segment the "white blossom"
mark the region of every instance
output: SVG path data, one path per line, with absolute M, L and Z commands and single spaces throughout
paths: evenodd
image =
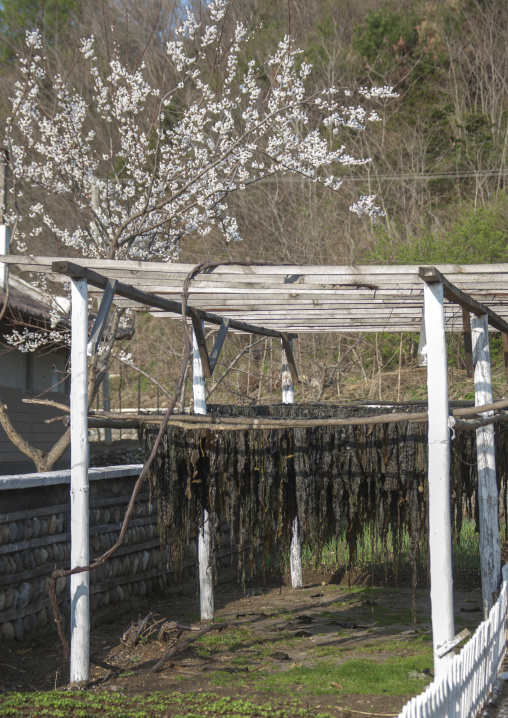
M 207 24 L 198 22 L 192 11 L 166 46 L 173 84 L 154 86 L 144 65 L 128 66 L 114 45 L 108 60 L 97 58 L 93 36 L 82 37 L 79 43 L 79 80 L 74 84 L 69 72 L 53 73 L 44 53 L 41 35 L 38 30 L 26 34 L 27 54 L 18 60 L 22 78 L 16 84 L 6 124 L 6 138 L 18 200 L 26 185 L 37 199 L 21 213 L 6 212 L 7 222 L 15 228 L 14 243 L 23 252 L 29 242 L 44 232 L 75 253 L 85 257 L 174 261 L 187 235 L 206 236 L 214 227 L 229 242 L 241 241 L 241 232 L 228 204 L 231 194 L 274 174 L 297 173 L 338 192 L 344 180 L 344 167 L 364 165 L 371 159 L 352 156 L 346 146 L 349 130 L 363 131 L 369 123 L 379 120 L 374 103 L 396 97 L 392 87 L 349 89 L 330 87 L 309 95 L 304 85 L 312 70 L 289 35 L 281 39 L 273 54 L 259 67 L 252 59 L 245 69 L 239 61 L 254 34 L 238 22 L 228 43 L 220 44 L 229 0 L 208 0 Z M 362 197 L 350 207 L 357 215 L 382 216 L 372 197 Z M 209 58 L 215 47 L 221 58 L 220 83 L 212 82 Z M 46 197 L 58 195 L 60 205 L 70 210 L 54 216 Z M 32 346 L 35 340 L 30 334 L 11 334 L 10 342 Z

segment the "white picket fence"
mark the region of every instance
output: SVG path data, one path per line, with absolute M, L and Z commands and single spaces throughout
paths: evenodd
M 399 718 L 473 718 L 485 704 L 490 690 L 499 672 L 506 650 L 506 632 L 508 597 L 508 566 L 504 566 L 502 587 L 498 600 L 490 611 L 488 619 L 481 623 L 475 633 L 458 655 L 454 656 L 446 676 L 428 686 L 425 691 L 410 700 L 399 713 Z

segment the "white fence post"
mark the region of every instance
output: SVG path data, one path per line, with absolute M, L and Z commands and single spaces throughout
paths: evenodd
M 214 600 L 213 573 L 211 559 L 211 539 L 210 518 L 208 512 L 204 509 L 203 516 L 203 524 L 198 533 L 198 566 L 200 593 L 200 611 L 201 621 L 214 620 Z M 195 334 L 193 331 L 193 386 L 194 414 L 207 414 L 206 399 L 206 390 L 204 373 Z
M 293 518 L 292 529 L 292 537 L 290 547 L 290 564 L 291 582 L 293 588 L 303 588 L 303 577 L 301 555 L 301 549 L 298 516 Z M 282 370 L 282 404 L 294 404 L 294 387 L 286 354 L 283 345 L 281 350 Z M 292 348 L 292 339 L 288 340 Z
M 71 460 L 70 510 L 71 514 L 71 568 L 89 564 L 89 534 L 88 431 L 87 419 L 88 405 L 88 374 L 87 353 L 88 331 L 88 294 L 86 279 L 71 279 L 71 383 L 70 406 Z M 70 576 L 71 614 L 70 636 L 71 640 L 70 671 L 70 684 L 88 684 L 89 676 L 90 624 L 89 607 L 89 572 L 84 572 Z
M 498 591 L 501 577 L 501 554 L 498 515 L 498 494 L 496 476 L 495 451 L 495 434 L 493 424 L 476 429 L 478 473 L 478 490 L 480 534 L 480 554 L 484 618 L 487 618 L 490 609 L 494 603 L 493 594 Z M 491 370 L 487 315 L 478 316 L 472 315 L 472 337 L 474 372 L 475 400 L 476 407 L 493 402 L 492 391 Z M 494 412 L 484 412 L 482 416 L 488 416 Z
M 453 651 L 440 658 L 436 654 L 438 648 L 454 636 L 453 590 L 452 573 L 450 495 L 450 449 L 447 367 L 447 362 L 443 299 L 443 283 L 438 282 L 424 285 L 424 311 L 427 346 L 428 424 L 428 473 L 429 495 L 429 540 L 431 587 L 431 605 L 435 676 L 438 680 L 445 675 L 453 657 Z

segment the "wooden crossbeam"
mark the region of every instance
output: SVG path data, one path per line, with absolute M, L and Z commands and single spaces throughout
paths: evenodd
M 211 378 L 212 374 L 206 342 L 206 340 L 203 329 L 203 325 L 201 320 L 195 311 L 191 308 L 190 312 L 194 333 L 196 340 L 203 369 L 204 376 L 207 378 Z
M 211 372 L 213 373 L 219 357 L 223 345 L 231 322 L 231 318 L 224 318 L 218 333 L 215 340 L 212 350 L 209 357 L 209 361 Z
M 288 334 L 282 332 L 281 338 L 287 361 L 292 378 L 293 384 L 299 384 L 300 382 L 297 372 L 293 351 L 292 343 Z
M 191 309 L 191 318 L 201 360 L 203 367 L 203 371 L 206 378 L 211 378 L 216 365 L 232 319 L 223 319 L 222 323 L 214 343 L 211 353 L 209 355 L 206 343 L 206 339 L 203 330 L 202 323 L 196 312 Z
M 87 347 L 87 352 L 89 356 L 95 355 L 102 337 L 111 306 L 113 301 L 118 283 L 117 279 L 113 284 L 108 280 L 97 315 L 90 335 Z
M 168 312 L 182 315 L 182 303 L 176 301 L 163 298 L 119 282 L 116 288 L 116 294 L 139 303 Z M 52 263 L 51 271 L 71 277 L 85 279 L 92 285 L 104 290 L 109 282 L 108 278 L 92 270 L 70 261 L 63 260 Z M 282 332 L 252 325 L 238 320 L 230 319 L 230 328 L 248 333 L 282 339 Z M 220 326 L 223 320 L 221 316 L 198 309 L 187 307 L 186 317 L 192 318 L 192 311 L 203 321 Z M 298 334 L 291 334 L 291 338 L 297 338 Z
M 419 268 L 419 275 L 422 280 L 428 283 L 442 282 L 443 286 L 444 297 L 450 301 L 458 304 L 469 312 L 473 313 L 478 316 L 487 315 L 489 324 L 505 334 L 508 334 L 508 323 L 500 316 L 486 306 L 472 298 L 449 282 L 437 268 L 432 266 Z

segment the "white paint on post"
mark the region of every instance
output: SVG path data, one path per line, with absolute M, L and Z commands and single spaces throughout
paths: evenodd
M 427 367 L 427 344 L 426 339 L 425 328 L 424 311 L 422 314 L 422 321 L 420 329 L 418 349 L 417 356 L 417 366 L 422 367 Z
M 292 588 L 303 588 L 303 578 L 301 554 L 301 549 L 298 517 L 295 517 L 292 524 L 292 538 L 290 546 L 290 565 Z
M 430 568 L 431 578 L 431 609 L 434 656 L 434 671 L 436 679 L 442 678 L 451 664 L 453 651 L 440 658 L 436 655 L 438 648 L 454 637 L 453 589 L 450 496 L 450 434 L 448 424 L 449 409 L 448 404 L 447 362 L 442 283 L 431 283 L 424 286 L 425 328 L 427 344 L 428 428 L 429 533 Z
M 206 400 L 206 393 L 205 378 L 196 337 L 193 331 L 193 397 L 194 413 L 203 415 L 207 413 Z
M 86 279 L 73 279 L 71 285 L 71 384 L 70 407 L 71 459 L 71 477 L 70 500 L 71 522 L 71 568 L 89 565 L 89 485 L 88 472 L 89 456 L 87 419 L 88 401 L 88 377 L 87 354 L 88 328 L 88 294 Z M 71 576 L 70 584 L 71 606 L 71 618 L 70 637 L 71 641 L 70 670 L 70 684 L 87 684 L 89 679 L 90 627 L 89 604 L 89 572 L 83 572 Z
M 496 476 L 495 451 L 495 434 L 493 424 L 476 429 L 478 477 L 478 491 L 480 534 L 480 554 L 484 619 L 488 617 L 490 609 L 494 604 L 493 594 L 499 590 L 501 575 L 501 553 L 498 516 L 498 494 Z M 487 315 L 478 316 L 472 315 L 472 341 L 474 372 L 475 402 L 476 406 L 492 403 L 493 399 L 492 392 L 491 369 Z M 487 417 L 495 412 L 484 412 L 481 417 Z
M 11 232 L 10 227 L 0 223 L 0 255 L 7 255 L 9 251 Z M 7 285 L 7 264 L 0 262 L 0 289 L 5 290 Z
M 294 517 L 292 525 L 292 537 L 290 547 L 290 564 L 291 582 L 293 588 L 303 588 L 303 577 L 301 557 L 301 546 L 300 541 L 298 517 Z M 281 351 L 282 369 L 282 404 L 294 404 L 294 388 L 288 362 L 283 346 Z M 292 338 L 289 341 L 292 348 Z
M 291 374 L 288 362 L 284 348 L 282 347 L 281 351 L 282 369 L 282 404 L 294 404 L 294 388 Z M 292 339 L 289 339 L 290 346 L 292 347 Z
M 198 533 L 198 562 L 200 597 L 200 611 L 201 621 L 214 621 L 214 601 L 213 574 L 211 558 L 211 541 L 210 518 L 206 509 L 203 514 L 203 524 Z M 204 373 L 196 338 L 193 331 L 193 387 L 194 413 L 203 415 L 207 413 L 206 400 L 206 389 Z

